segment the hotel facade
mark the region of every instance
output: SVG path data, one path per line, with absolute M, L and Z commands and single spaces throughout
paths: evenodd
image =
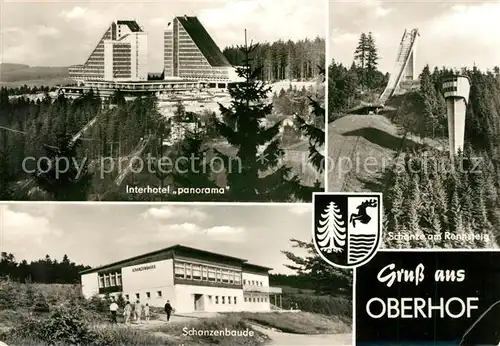
M 75 65 L 69 67 L 69 77 L 79 82 L 92 81 L 147 81 L 148 77 L 148 38 L 147 33 L 143 31 L 136 21 L 121 20 L 117 20 L 112 22 L 86 61 L 83 65 Z
M 241 81 L 241 78 L 237 76 L 235 68 L 229 62 L 210 35 L 203 26 L 196 16 L 183 16 L 181 17 L 175 17 L 164 34 L 164 79 L 178 78 L 186 80 L 195 80 L 210 83 L 228 83 Z
M 243 259 L 210 252 L 180 245 L 176 245 L 167 248 L 81 272 L 82 293 L 87 299 L 97 295 L 102 297 L 108 294 L 115 297 L 121 294 L 127 300 L 133 302 L 138 300 L 143 304 L 147 303 L 151 306 L 163 307 L 168 299 L 178 313 L 246 311 L 270 311 L 273 306 L 281 305 L 281 288 L 269 287 L 269 272 L 272 268 L 251 264 Z

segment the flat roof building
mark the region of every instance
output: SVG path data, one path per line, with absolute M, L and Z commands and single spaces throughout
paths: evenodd
M 123 295 L 126 300 L 134 301 L 139 300 L 143 304 L 147 303 L 151 306 L 163 307 L 168 299 L 177 312 L 188 313 L 201 311 L 212 312 L 247 311 L 270 311 L 273 304 L 281 306 L 281 288 L 269 287 L 269 272 L 272 268 L 251 264 L 243 259 L 180 245 L 175 245 L 170 247 L 81 272 L 82 293 L 87 298 L 97 295 L 102 296 L 108 294 L 114 296 Z
M 222 83 L 241 82 L 241 78 L 237 76 L 235 68 L 229 62 L 210 35 L 206 30 L 196 16 L 183 16 L 181 17 L 175 17 L 164 34 L 164 79 L 175 77 L 190 80 L 197 80 L 212 83 Z
M 148 50 L 147 33 L 143 31 L 137 22 L 133 20 L 117 20 L 112 22 L 86 61 L 83 65 L 75 65 L 69 67 L 69 77 L 79 82 L 88 81 L 147 81 L 148 77 Z

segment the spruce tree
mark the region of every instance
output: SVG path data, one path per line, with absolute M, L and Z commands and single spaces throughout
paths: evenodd
M 376 47 L 375 40 L 371 32 L 368 33 L 367 40 L 366 66 L 366 83 L 369 88 L 374 88 L 376 85 L 376 81 L 378 62 L 378 52 Z
M 83 201 L 87 200 L 92 177 L 87 170 L 88 162 L 82 162 L 82 159 L 77 158 L 76 151 L 80 142 L 71 143 L 71 136 L 67 135 L 60 135 L 58 139 L 56 147 L 44 145 L 45 157 L 50 161 L 42 160 L 39 171 L 34 173 L 33 179 L 38 187 L 50 195 L 55 201 Z M 59 159 L 60 164 L 59 171 L 57 171 L 56 163 Z M 80 173 L 75 166 L 75 161 L 80 167 Z
M 409 186 L 407 196 L 404 200 L 402 209 L 406 211 L 404 218 L 404 228 L 408 231 L 411 236 L 410 245 L 414 248 L 425 248 L 429 245 L 425 236 L 420 226 L 420 220 L 422 208 L 422 198 L 418 176 L 417 174 L 413 174 L 410 178 Z
M 14 191 L 12 187 L 12 183 L 14 182 L 14 177 L 11 171 L 10 166 L 11 161 L 9 155 L 9 148 L 7 144 L 7 135 L 0 133 L 0 139 L 2 143 L 0 147 L 0 200 L 12 200 L 14 196 Z
M 366 68 L 367 64 L 367 56 L 369 49 L 369 44 L 367 35 L 363 32 L 360 36 L 357 47 L 356 48 L 354 54 L 354 60 L 357 64 L 358 68 L 362 69 L 363 70 Z
M 266 129 L 263 120 L 272 113 L 272 104 L 265 102 L 271 89 L 265 82 L 256 79 L 261 75 L 261 67 L 252 68 L 250 56 L 259 45 L 245 45 L 241 49 L 245 56 L 244 67 L 237 68 L 236 73 L 245 80 L 229 90 L 232 102 L 228 108 L 220 104 L 220 111 L 224 121 L 217 121 L 216 125 L 219 133 L 232 146 L 237 148 L 237 166 L 230 156 L 219 153 L 224 159 L 227 169 L 227 181 L 229 188 L 227 197 L 232 201 L 293 201 L 297 199 L 296 195 L 301 187 L 298 177 L 291 174 L 291 168 L 282 165 L 281 161 L 285 153 L 280 147 L 279 130 L 281 121 Z
M 398 238 L 391 237 L 393 238 L 385 237 L 385 244 L 387 248 L 407 248 L 410 246 L 409 239 L 410 234 L 405 227 L 403 218 L 404 216 L 403 207 L 403 203 L 405 199 L 406 188 L 407 182 L 406 183 L 407 176 L 403 175 L 396 171 L 396 167 L 392 167 L 393 184 L 389 192 L 387 195 L 385 204 L 387 205 L 385 214 L 386 224 L 385 231 L 393 236 Z
M 175 188 L 218 188 L 212 177 L 212 170 L 214 161 L 210 162 L 209 151 L 205 144 L 205 141 L 200 131 L 194 131 L 186 136 L 180 144 L 180 149 L 176 156 L 177 162 L 171 175 Z M 208 194 L 183 194 L 173 196 L 173 200 L 190 201 L 215 201 L 223 199 L 221 196 Z
M 450 235 L 449 239 L 444 239 L 444 247 L 449 248 L 461 248 L 464 242 L 457 237 L 462 237 L 465 232 L 465 229 L 463 220 L 462 213 L 457 186 L 454 183 L 451 188 L 451 193 L 448 210 L 448 214 L 449 226 L 448 231 Z M 453 239 L 452 237 L 456 237 L 458 239 Z
M 318 254 L 312 242 L 306 242 L 295 239 L 291 239 L 292 247 L 301 249 L 307 255 L 298 255 L 290 251 L 281 251 L 293 264 L 285 264 L 285 266 L 297 272 L 298 275 L 307 277 L 310 282 L 314 284 L 315 289 L 318 294 L 326 294 L 330 295 L 339 294 L 343 294 L 352 297 L 352 270 L 348 269 L 343 269 L 334 267 L 325 262 Z
M 323 174 L 325 167 L 325 155 L 321 152 L 324 148 L 325 140 L 325 132 L 324 128 L 325 118 L 325 113 L 324 102 L 318 101 L 309 96 L 310 106 L 312 108 L 311 117 L 311 121 L 308 122 L 298 115 L 295 116 L 295 120 L 298 124 L 299 129 L 308 137 L 309 143 L 309 161 L 319 174 Z M 317 179 L 312 189 L 304 189 L 305 194 L 301 199 L 306 201 L 310 201 L 312 197 L 311 193 L 316 191 L 318 192 L 323 191 L 321 181 Z M 321 69 L 321 74 L 323 77 L 325 71 Z M 323 100 L 325 97 L 319 97 L 319 100 Z M 318 123 L 323 125 L 317 126 Z

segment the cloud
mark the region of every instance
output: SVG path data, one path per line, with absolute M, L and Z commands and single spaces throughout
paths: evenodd
M 59 34 L 59 30 L 53 27 L 49 27 L 44 25 L 41 25 L 37 26 L 37 34 L 40 36 L 56 36 Z
M 82 7 L 77 6 L 72 9 L 73 10 L 67 11 L 62 11 L 60 14 L 60 16 L 65 18 L 69 20 L 71 19 L 75 19 L 84 17 L 87 12 L 87 9 Z
M 244 228 L 239 227 L 225 226 L 217 226 L 206 229 L 202 232 L 205 233 L 209 235 L 228 235 L 241 234 L 245 231 Z
M 301 215 L 309 213 L 313 212 L 312 211 L 312 207 L 309 205 L 294 205 L 289 208 L 290 213 L 294 214 L 295 215 Z
M 178 234 L 178 232 L 185 232 L 190 233 L 192 234 L 197 233 L 200 231 L 200 227 L 198 225 L 190 223 L 184 223 L 180 224 L 166 225 L 163 226 L 161 231 L 160 232 L 167 230 L 172 233 L 174 234 Z
M 484 44 L 500 44 L 500 26 L 498 18 L 500 18 L 500 2 L 495 3 L 473 4 L 462 4 L 453 6 L 450 11 L 432 21 L 430 34 L 440 37 L 452 37 L 464 39 L 464 44 L 470 44 L 469 40 L 476 42 L 480 42 Z M 498 45 L 495 49 L 498 49 Z
M 7 34 L 22 33 L 23 31 L 23 29 L 19 27 L 0 27 L 0 33 L 3 34 Z
M 217 44 L 222 47 L 237 42 L 243 43 L 244 28 L 248 29 L 248 38 L 258 42 L 273 41 L 280 39 L 289 40 L 297 40 L 319 36 L 324 38 L 326 27 L 326 2 L 316 0 L 305 2 L 301 0 L 274 1 L 264 0 L 255 0 L 251 1 L 245 0 L 232 1 L 225 1 L 223 5 L 217 8 L 203 9 L 199 11 L 198 16 L 209 32 L 214 34 Z
M 27 212 L 14 211 L 7 206 L 4 206 L 1 212 L 3 213 L 3 219 L 2 232 L 4 240 L 8 243 L 13 243 L 22 242 L 26 240 L 35 240 L 40 243 L 44 238 L 52 235 L 59 236 L 63 233 L 60 230 L 52 226 L 49 219 L 43 216 L 35 216 Z
M 391 13 L 393 9 L 381 7 L 376 7 L 375 11 L 374 11 L 376 16 L 379 17 L 384 17 Z
M 246 233 L 244 228 L 240 227 L 226 226 L 227 225 L 215 226 L 206 228 L 192 223 L 183 223 L 179 224 L 160 225 L 154 233 L 150 236 L 148 236 L 150 242 L 152 235 L 157 241 L 172 242 L 179 242 L 205 239 L 206 241 L 213 240 L 225 242 L 235 242 L 244 241 Z
M 151 25 L 158 26 L 165 26 L 167 23 L 166 18 L 160 17 L 158 18 L 154 18 L 150 20 Z
M 225 242 L 245 242 L 246 237 L 246 233 L 245 229 L 241 227 L 223 226 L 216 226 L 203 230 L 201 233 L 205 235 L 211 239 L 220 241 Z
M 353 33 L 342 33 L 338 30 L 334 29 L 331 35 L 331 39 L 329 40 L 335 44 L 342 44 L 348 42 L 354 42 L 358 40 L 359 36 Z
M 202 211 L 197 209 L 175 206 L 164 206 L 162 207 L 155 207 L 149 208 L 146 212 L 142 213 L 144 218 L 150 218 L 158 220 L 169 220 L 179 218 L 194 220 L 200 221 L 208 219 L 208 215 Z

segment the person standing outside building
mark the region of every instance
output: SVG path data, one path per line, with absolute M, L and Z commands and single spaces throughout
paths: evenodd
M 130 319 L 132 311 L 132 307 L 129 301 L 127 301 L 125 306 L 124 308 L 124 312 L 125 324 L 129 324 L 130 323 Z
M 111 303 L 109 307 L 109 308 L 111 315 L 111 320 L 113 324 L 117 324 L 117 312 L 118 308 L 119 308 L 117 303 L 115 302 L 114 298 L 111 298 Z
M 167 315 L 167 321 L 171 320 L 170 319 L 171 314 L 173 310 L 173 309 L 171 305 L 169 300 L 167 300 L 167 303 L 166 303 L 164 308 Z
M 149 303 L 146 303 L 144 308 L 144 312 L 145 320 L 148 321 L 150 320 L 150 308 L 148 304 Z
M 140 323 L 142 311 L 142 306 L 140 302 L 140 300 L 137 300 L 134 307 L 135 319 L 137 323 Z

